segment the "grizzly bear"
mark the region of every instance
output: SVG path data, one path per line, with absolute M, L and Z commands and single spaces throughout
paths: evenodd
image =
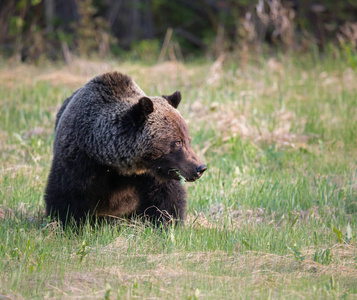
M 46 213 L 60 220 L 64 226 L 72 219 L 77 224 L 85 220 L 109 216 L 130 218 L 134 216 L 143 217 L 156 224 L 168 224 L 173 220 L 182 223 L 186 213 L 186 192 L 179 180 L 194 181 L 199 178 L 207 168 L 205 164 L 202 164 L 190 146 L 191 139 L 187 125 L 177 108 L 181 100 L 181 95 L 178 91 L 169 96 L 155 97 L 148 97 L 130 77 L 117 72 L 111 72 L 96 77 L 65 100 L 56 117 L 52 164 L 45 193 Z

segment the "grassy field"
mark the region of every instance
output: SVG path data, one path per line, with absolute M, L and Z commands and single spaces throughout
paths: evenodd
M 255 59 L 242 67 L 232 59 L 220 64 L 210 62 L 183 64 L 168 62 L 153 66 L 115 62 L 92 62 L 77 60 L 70 66 L 11 66 L 3 62 L 0 68 L 0 299 L 121 299 L 125 298 L 170 299 L 297 299 L 357 298 L 357 250 L 356 246 L 357 192 L 357 74 L 340 58 L 316 60 L 311 57 L 296 58 Z M 86 227 L 81 233 L 63 232 L 58 224 L 49 222 L 44 216 L 43 195 L 52 156 L 53 130 L 56 112 L 64 99 L 93 76 L 114 69 L 131 75 L 148 95 L 167 94 L 180 89 L 184 99 L 179 109 L 188 122 L 195 149 L 209 169 L 199 181 L 186 184 L 189 196 L 188 215 L 185 227 L 163 231 L 137 224 L 123 222 L 117 226 Z

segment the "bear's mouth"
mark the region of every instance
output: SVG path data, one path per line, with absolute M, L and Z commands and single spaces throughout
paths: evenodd
M 202 174 L 203 173 L 197 173 L 197 176 L 195 176 L 189 177 L 182 174 L 182 171 L 177 168 L 170 168 L 166 169 L 159 167 L 157 167 L 156 170 L 156 175 L 164 179 L 168 179 L 180 181 L 183 186 L 185 182 L 193 182 L 200 178 Z
M 173 178 L 173 179 L 180 180 L 180 181 L 183 186 L 185 182 L 188 181 L 183 175 L 182 176 L 180 170 L 176 169 L 169 169 L 168 174 L 174 177 Z
M 193 182 L 200 178 L 200 176 L 195 177 L 191 178 L 186 177 L 181 174 L 180 170 L 176 169 L 172 168 L 174 169 L 169 169 L 168 174 L 172 176 L 172 179 L 180 180 L 180 181 L 183 186 L 185 182 Z

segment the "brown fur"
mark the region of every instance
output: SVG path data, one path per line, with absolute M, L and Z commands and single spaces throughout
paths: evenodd
M 180 102 L 181 96 L 179 92 L 163 97 L 148 97 L 130 77 L 116 72 L 112 72 L 96 77 L 66 100 L 57 115 L 55 130 L 54 156 L 45 196 L 47 214 L 57 215 L 64 224 L 72 217 L 76 222 L 85 220 L 89 216 L 99 216 L 108 215 L 121 217 L 144 216 L 155 222 L 167 222 L 167 215 L 183 221 L 186 211 L 186 194 L 180 182 L 178 172 L 190 182 L 199 178 L 206 168 L 199 160 L 190 145 L 191 138 L 186 123 L 176 108 Z

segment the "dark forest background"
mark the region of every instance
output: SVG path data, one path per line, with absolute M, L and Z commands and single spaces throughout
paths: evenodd
M 0 0 L 0 51 L 3 57 L 15 57 L 22 61 L 34 61 L 44 58 L 54 60 L 70 60 L 71 55 L 105 57 L 109 55 L 120 56 L 128 56 L 133 59 L 160 60 L 167 56 L 171 59 L 186 59 L 200 55 L 216 58 L 223 53 L 240 53 L 250 51 L 264 52 L 265 51 L 302 52 L 314 49 L 322 53 L 332 45 L 342 48 L 349 53 L 355 53 L 357 41 L 357 1 L 353 0 L 338 1 L 332 0 L 319 1 L 297 0 L 200 0 L 193 1 L 183 0 Z

